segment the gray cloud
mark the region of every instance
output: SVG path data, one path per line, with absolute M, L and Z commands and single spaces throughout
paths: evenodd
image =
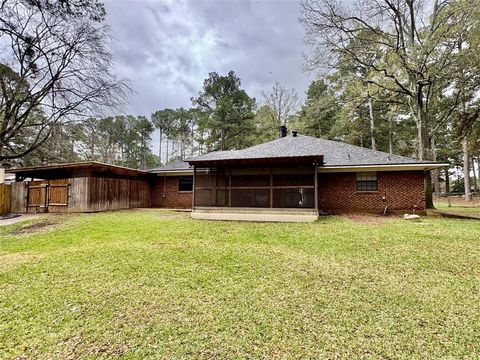
M 183 0 L 167 1 L 106 1 L 107 20 L 111 27 L 115 40 L 113 46 L 117 74 L 131 79 L 136 93 L 131 97 L 127 112 L 148 115 L 155 110 L 166 107 L 190 106 L 190 96 L 195 96 L 201 88 L 203 81 L 212 70 L 223 74 L 233 69 L 242 80 L 242 84 L 249 94 L 260 100 L 261 90 L 268 90 L 276 80 L 283 85 L 295 88 L 302 96 L 312 77 L 301 71 L 302 62 L 303 30 L 298 22 L 299 6 L 296 1 L 190 1 Z

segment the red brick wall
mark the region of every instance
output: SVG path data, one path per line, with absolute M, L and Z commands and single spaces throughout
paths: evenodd
M 388 204 L 388 210 L 412 210 L 416 205 L 416 209 L 421 210 L 425 209 L 424 179 L 424 175 L 423 171 L 395 171 L 391 172 L 377 172 L 378 192 L 356 192 L 356 173 L 319 173 L 319 208 L 325 211 L 358 211 L 362 210 L 379 211 L 383 210 Z
M 416 205 L 416 209 L 421 210 L 425 209 L 424 184 L 424 176 L 423 171 L 395 171 L 391 172 L 377 172 L 378 192 L 356 192 L 356 173 L 319 173 L 319 208 L 327 212 L 358 211 L 366 210 L 375 211 L 382 211 L 387 204 L 389 210 L 400 210 L 411 211 Z M 164 193 L 164 178 L 160 177 L 152 183 L 151 194 L 152 198 L 151 207 L 176 208 L 191 208 L 192 200 L 192 192 L 178 192 L 178 177 L 174 176 L 167 177 L 165 179 L 165 197 Z
M 178 176 L 167 176 L 165 177 L 158 177 L 158 179 L 152 183 L 151 192 L 152 197 L 151 204 L 152 207 L 175 208 L 191 208 L 192 202 L 192 192 L 178 192 Z M 165 187 L 164 184 L 164 179 L 165 181 Z

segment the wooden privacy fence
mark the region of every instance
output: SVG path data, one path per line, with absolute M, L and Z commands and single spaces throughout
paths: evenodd
M 11 186 L 7 184 L 0 184 L 0 215 L 4 215 L 10 213 L 11 211 Z
M 57 213 L 90 212 L 124 209 L 139 207 L 150 207 L 150 184 L 147 180 L 82 177 L 75 178 L 25 182 L 12 184 L 12 212 L 50 212 Z

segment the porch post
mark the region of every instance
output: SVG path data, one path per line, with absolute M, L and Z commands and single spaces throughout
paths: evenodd
M 193 172 L 193 176 L 192 193 L 192 210 L 194 209 L 195 205 L 195 196 L 196 178 L 196 165 L 194 164 Z
M 232 171 L 230 167 L 229 171 L 228 182 L 228 195 L 229 193 L 228 200 L 228 207 L 231 207 L 231 202 L 232 204 L 231 197 L 231 175 Z
M 270 168 L 270 187 L 269 192 L 270 204 L 270 208 L 273 208 L 273 170 L 274 169 Z
M 314 186 L 315 200 L 314 198 L 315 210 L 319 211 L 318 210 L 318 165 L 316 162 L 314 167 L 315 171 L 314 178 Z

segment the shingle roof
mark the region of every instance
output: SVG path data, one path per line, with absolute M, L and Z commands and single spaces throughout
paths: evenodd
M 411 158 L 373 150 L 340 142 L 322 139 L 303 135 L 297 135 L 296 137 L 292 136 L 283 137 L 269 142 L 241 150 L 221 151 L 216 151 L 201 155 L 188 160 L 192 162 L 199 161 L 214 161 L 227 160 L 250 159 L 263 159 L 285 157 L 317 156 L 324 155 L 324 166 L 343 166 L 366 165 L 420 164 L 427 163 Z
M 188 162 L 183 161 L 180 161 L 176 162 L 170 163 L 162 167 L 153 168 L 148 170 L 149 173 L 167 172 L 184 171 L 188 171 L 193 169 L 189 164 Z

